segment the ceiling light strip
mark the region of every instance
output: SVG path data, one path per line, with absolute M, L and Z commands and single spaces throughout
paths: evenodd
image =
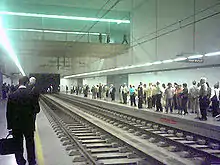
M 220 55 L 220 51 L 218 52 L 214 52 L 205 54 L 206 57 L 212 56 L 216 56 Z
M 6 33 L 4 28 L 3 27 L 2 20 L 0 16 L 0 35 L 1 35 L 0 39 L 0 43 L 6 51 L 7 53 L 14 62 L 23 76 L 25 76 L 25 73 L 21 66 L 17 56 L 14 51 L 11 45 Z
M 10 31 L 14 31 L 29 32 L 33 32 L 48 33 L 63 34 L 78 34 L 76 35 L 80 34 L 84 34 L 87 35 L 87 34 L 91 35 L 95 35 L 98 36 L 99 34 L 100 33 L 90 32 L 82 32 L 66 31 L 59 31 L 51 30 L 35 29 L 13 29 L 9 28 L 5 30 Z M 102 33 L 103 37 L 104 36 L 108 34 Z
M 0 14 L 3 15 L 21 16 L 26 17 L 36 17 L 43 18 L 60 19 L 75 20 L 84 21 L 88 21 L 99 22 L 103 22 L 118 23 L 118 24 L 123 23 L 127 23 L 127 24 L 131 22 L 129 20 L 125 20 L 109 19 L 98 18 L 86 17 L 69 16 L 55 15 L 42 14 L 30 13 L 13 12 L 5 11 L 0 11 Z
M 157 61 L 152 63 L 148 63 L 136 65 L 128 66 L 117 68 L 105 70 L 93 72 L 86 73 L 73 75 L 63 77 L 66 78 L 72 78 L 76 77 L 85 76 L 96 74 L 104 73 L 109 72 L 121 70 L 131 69 L 136 68 L 150 66 L 152 65 L 163 64 L 175 62 L 182 61 L 189 59 L 196 58 L 200 58 L 204 56 L 204 55 L 192 55 L 194 56 L 185 57 L 181 57 L 174 59 L 165 60 L 161 61 Z M 210 56 L 216 56 L 220 55 L 220 51 L 218 52 L 209 53 L 205 54 L 205 56 L 209 57 Z

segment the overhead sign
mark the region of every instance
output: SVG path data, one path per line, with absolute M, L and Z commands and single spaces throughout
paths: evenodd
M 191 63 L 203 63 L 204 61 L 204 59 L 203 58 L 199 58 L 189 59 L 189 58 L 184 62 Z

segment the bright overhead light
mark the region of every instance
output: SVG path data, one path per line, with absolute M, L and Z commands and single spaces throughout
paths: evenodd
M 189 56 L 188 59 L 201 58 L 204 56 L 202 55 L 191 55 L 193 56 Z
M 187 60 L 187 58 L 185 57 L 178 57 L 180 58 L 166 60 L 153 62 L 154 63 L 148 63 L 136 65 L 127 66 L 123 67 L 110 69 L 99 71 L 86 73 L 73 75 L 69 76 L 65 76 L 64 78 L 70 78 L 83 76 L 87 75 L 91 75 L 101 73 L 111 72 L 114 71 L 123 70 L 135 68 L 141 67 L 154 65 L 155 64 L 170 63 L 174 62 Z M 209 53 L 205 54 L 205 56 L 213 56 L 220 55 L 220 50 L 219 52 Z M 204 56 L 202 55 L 193 55 L 188 57 L 189 59 L 194 58 L 200 58 Z
M 21 66 L 17 56 L 14 51 L 11 45 L 6 33 L 4 28 L 3 27 L 2 19 L 0 16 L 0 43 L 4 49 L 5 49 L 7 53 L 14 62 L 23 76 L 25 76 L 25 73 Z
M 8 31 L 15 31 L 30 32 L 35 32 L 48 33 L 63 34 L 70 34 L 85 35 L 83 34 L 88 35 L 88 34 L 90 35 L 94 35 L 98 36 L 99 34 L 100 33 L 90 32 L 83 32 L 67 31 L 59 31 L 51 30 L 35 29 L 5 29 Z M 102 33 L 103 36 L 104 34 L 104 36 L 108 34 Z
M 211 52 L 213 53 L 208 53 L 204 55 L 208 57 L 211 56 L 216 56 L 220 55 L 220 52 Z
M 171 60 L 165 60 L 161 62 L 163 63 L 171 63 L 175 60 L 169 59 Z
M 154 64 L 157 65 L 158 64 L 162 64 L 162 61 L 157 61 L 152 63 L 154 66 Z
M 5 15 L 19 16 L 28 17 L 35 17 L 44 18 L 59 19 L 76 20 L 82 21 L 86 21 L 101 22 L 107 22 L 120 24 L 121 23 L 130 23 L 130 21 L 129 20 L 125 20 L 109 19 L 99 18 L 83 17 L 71 16 L 55 15 L 42 14 L 30 13 L 13 12 L 4 11 L 0 11 L 0 14 Z
M 174 59 L 175 62 L 182 61 L 186 60 L 188 58 L 184 57 L 182 57 Z

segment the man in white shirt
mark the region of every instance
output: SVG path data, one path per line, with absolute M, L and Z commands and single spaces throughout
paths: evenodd
M 198 108 L 197 104 L 198 105 L 199 90 L 196 84 L 197 84 L 196 81 L 194 81 L 191 83 L 194 85 L 190 88 L 189 93 L 190 99 L 191 109 L 191 113 L 197 113 L 198 118 L 199 116 L 199 112 L 197 108 Z
M 124 83 L 122 91 L 123 100 L 123 104 L 127 104 L 128 90 L 127 85 L 126 87 L 126 83 Z
M 168 86 L 166 90 L 165 91 L 166 105 L 166 113 L 168 113 L 168 109 L 170 108 L 170 113 L 174 112 L 173 111 L 173 103 L 174 89 L 172 88 L 172 84 L 170 83 L 168 83 Z

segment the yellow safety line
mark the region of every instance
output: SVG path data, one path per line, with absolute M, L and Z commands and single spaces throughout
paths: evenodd
M 37 127 L 36 127 L 35 142 L 36 150 L 36 154 L 38 165 L 44 165 L 44 160 L 42 147 L 40 137 L 39 136 Z

